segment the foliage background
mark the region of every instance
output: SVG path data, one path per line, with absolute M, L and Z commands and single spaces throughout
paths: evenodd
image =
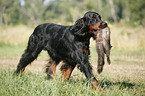
M 105 20 L 111 23 L 118 22 L 124 22 L 129 23 L 133 25 L 141 25 L 145 26 L 145 4 L 144 0 L 0 0 L 0 24 L 14 24 L 14 25 L 22 23 L 20 24 L 24 24 L 35 25 L 45 22 L 50 22 L 66 24 L 67 23 L 69 24 L 74 22 L 79 18 L 87 11 L 91 10 L 92 11 L 96 11 L 100 13 Z

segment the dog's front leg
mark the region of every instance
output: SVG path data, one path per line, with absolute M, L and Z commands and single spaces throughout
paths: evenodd
M 92 67 L 89 62 L 88 60 L 88 56 L 85 56 L 84 60 L 82 61 L 85 63 L 81 63 L 78 65 L 78 69 L 85 74 L 86 78 L 89 80 L 91 80 L 93 87 L 93 89 L 95 89 L 99 88 L 100 90 L 99 85 L 97 79 L 95 78 L 92 72 Z

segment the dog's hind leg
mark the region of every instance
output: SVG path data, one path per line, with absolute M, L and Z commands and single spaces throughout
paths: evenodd
M 62 78 L 65 80 L 69 79 L 74 68 L 75 68 L 76 64 L 72 65 L 69 65 L 72 63 L 68 64 L 67 63 L 63 65 L 62 65 L 60 70 L 62 71 Z
M 59 64 L 60 60 L 55 60 L 57 59 L 53 60 L 50 56 L 50 59 L 46 67 L 46 71 L 48 79 L 49 79 L 53 78 L 55 81 L 55 76 L 54 75 L 56 70 L 56 66 Z
M 36 59 L 38 55 L 42 50 L 42 46 L 40 44 L 42 43 L 35 43 L 34 40 L 35 39 L 32 35 L 29 40 L 27 48 L 21 57 L 21 58 L 18 64 L 17 69 L 15 72 L 17 74 L 22 73 L 25 69 L 26 66 Z

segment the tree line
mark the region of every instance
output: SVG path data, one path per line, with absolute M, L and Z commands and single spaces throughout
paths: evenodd
M 91 11 L 89 10 L 96 11 L 101 14 L 103 19 L 111 23 L 115 23 L 122 22 L 128 23 L 134 25 L 140 25 L 145 26 L 145 1 L 143 0 L 0 0 L 0 25 L 5 24 L 9 25 L 24 24 L 31 25 L 35 25 L 46 22 L 51 22 L 67 24 L 71 24 L 83 15 L 86 11 Z

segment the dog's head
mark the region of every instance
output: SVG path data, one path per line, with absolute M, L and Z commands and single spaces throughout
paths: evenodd
M 101 16 L 96 12 L 92 12 L 90 11 L 86 13 L 85 14 L 82 18 L 81 18 L 77 20 L 74 26 L 72 26 L 71 30 L 73 33 L 74 34 L 80 36 L 84 36 L 88 35 L 88 32 L 92 34 L 96 34 L 96 30 L 106 28 L 107 27 L 107 23 L 105 23 L 105 22 L 101 20 Z
M 95 30 L 102 29 L 107 27 L 107 23 L 101 20 L 101 16 L 96 12 L 88 12 L 83 16 L 85 17 L 83 17 L 87 24 L 90 30 L 91 33 L 94 29 Z

